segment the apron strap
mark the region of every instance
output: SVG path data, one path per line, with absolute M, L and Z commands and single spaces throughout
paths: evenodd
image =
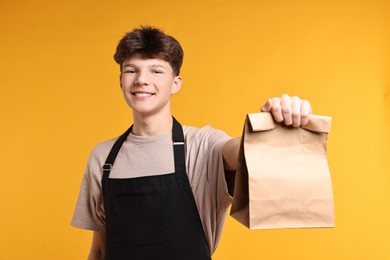
M 131 131 L 132 131 L 133 125 L 117 139 L 112 148 L 102 168 L 103 172 L 103 179 L 107 179 L 109 176 L 111 170 L 116 158 L 119 151 L 122 145 Z
M 173 124 L 172 135 L 174 154 L 175 169 L 175 173 L 186 173 L 185 154 L 185 149 L 184 136 L 182 127 L 178 121 L 173 117 Z

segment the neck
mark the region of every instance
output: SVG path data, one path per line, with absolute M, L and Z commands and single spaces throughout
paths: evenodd
M 134 122 L 132 133 L 139 136 L 154 136 L 169 133 L 172 131 L 172 127 L 173 121 L 171 113 L 165 113 L 167 114 L 158 115 L 142 116 L 134 114 L 133 116 Z

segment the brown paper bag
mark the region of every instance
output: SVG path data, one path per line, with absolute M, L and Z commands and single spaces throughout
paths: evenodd
M 326 154 L 327 137 L 330 129 L 331 117 L 311 115 L 308 124 L 299 128 L 295 128 L 276 123 L 270 113 L 257 113 L 247 115 L 242 138 L 239 159 L 239 164 L 236 174 L 233 203 L 230 215 L 241 223 L 251 229 L 295 228 L 310 227 L 334 227 L 334 204 L 331 180 Z

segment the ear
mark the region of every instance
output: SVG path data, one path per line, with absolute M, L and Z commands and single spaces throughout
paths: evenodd
M 122 88 L 122 72 L 121 74 L 120 72 L 119 77 L 120 88 Z
M 176 76 L 174 79 L 171 91 L 171 94 L 175 94 L 178 93 L 181 88 L 183 82 L 183 78 L 182 80 L 181 76 Z

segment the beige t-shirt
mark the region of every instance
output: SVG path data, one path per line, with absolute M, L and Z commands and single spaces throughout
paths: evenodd
M 228 208 L 232 200 L 228 193 L 223 164 L 222 149 L 224 144 L 231 138 L 223 132 L 208 126 L 201 128 L 183 126 L 185 140 L 186 160 L 187 173 L 198 209 L 208 243 L 212 252 L 214 252 L 220 239 Z M 130 134 L 120 149 L 110 174 L 110 178 L 127 178 L 174 173 L 174 158 L 172 144 L 172 135 L 170 134 L 148 137 L 143 137 Z M 96 231 L 105 232 L 105 215 L 101 188 L 102 169 L 109 152 L 117 138 L 98 144 L 91 153 L 82 181 L 79 196 L 71 223 L 75 227 Z

